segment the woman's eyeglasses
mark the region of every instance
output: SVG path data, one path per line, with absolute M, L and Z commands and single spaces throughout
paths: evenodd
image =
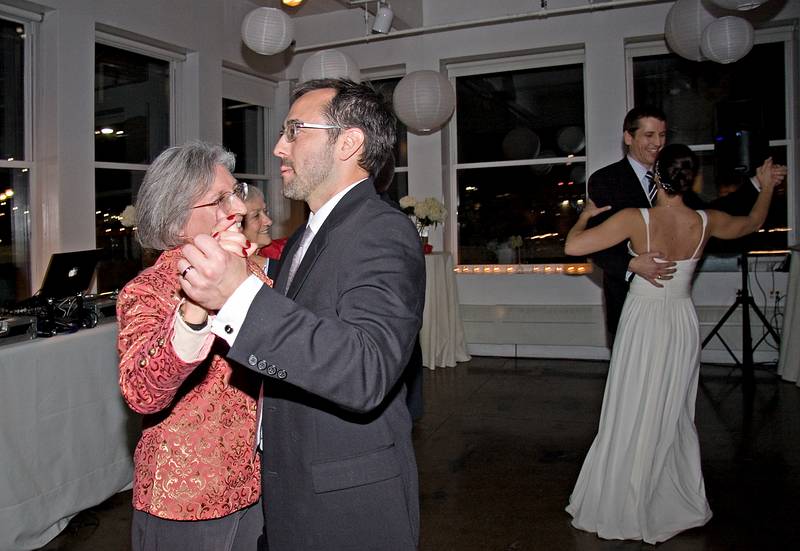
M 218 208 L 227 214 L 230 214 L 235 198 L 243 202 L 246 198 L 247 194 L 248 186 L 247 182 L 236 182 L 231 191 L 221 194 L 219 198 L 215 201 L 191 207 L 193 209 L 208 207 L 212 206 Z
M 318 129 L 341 129 L 341 126 L 335 125 L 312 123 L 308 123 L 294 119 L 286 121 L 279 134 L 284 137 L 288 143 L 295 141 L 301 128 Z

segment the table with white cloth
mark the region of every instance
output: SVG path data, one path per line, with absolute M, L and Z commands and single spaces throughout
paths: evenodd
M 424 366 L 433 369 L 437 367 L 453 367 L 456 363 L 470 360 L 465 343 L 463 324 L 460 313 L 452 256 L 446 252 L 425 254 L 426 276 L 426 292 L 420 340 Z
M 43 546 L 60 532 L 75 514 L 102 502 L 112 495 L 130 486 L 133 472 L 132 454 L 141 424 L 140 418 L 128 409 L 121 396 L 118 384 L 117 326 L 110 322 L 91 329 L 85 329 L 78 332 L 0 346 L 0 516 L 0 551 L 27 550 Z
M 792 249 L 790 264 L 790 272 L 787 290 L 787 299 L 781 343 L 778 372 L 784 380 L 795 382 L 800 386 L 800 251 L 795 245 Z

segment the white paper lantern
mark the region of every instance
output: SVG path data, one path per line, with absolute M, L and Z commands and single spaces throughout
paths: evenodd
M 709 24 L 702 34 L 701 43 L 702 53 L 710 60 L 723 64 L 734 63 L 749 53 L 753 46 L 754 32 L 752 25 L 747 20 L 733 16 L 726 16 L 718 19 Z
M 677 0 L 668 13 L 665 24 L 665 36 L 670 49 L 680 56 L 693 61 L 700 61 L 704 59 L 700 46 L 700 41 L 704 28 L 713 21 L 714 17 L 704 6 L 702 0 Z
M 286 49 L 291 43 L 294 37 L 294 30 L 293 23 L 289 16 L 279 9 L 262 7 L 251 11 L 245 18 L 242 24 L 242 39 L 249 48 L 262 55 L 274 55 Z
M 577 126 L 568 126 L 559 130 L 556 138 L 559 149 L 565 153 L 570 154 L 576 154 L 584 149 L 585 145 L 585 136 L 582 128 Z
M 317 79 L 349 79 L 355 82 L 361 82 L 360 69 L 353 59 L 346 54 L 338 50 L 332 49 L 326 49 L 315 53 L 306 60 L 301 69 L 301 73 L 300 82 L 304 82 Z
M 708 0 L 712 3 L 723 9 L 743 11 L 754 9 L 765 3 L 768 0 Z
M 455 106 L 455 93 L 448 79 L 436 71 L 426 70 L 420 70 L 408 74 L 396 85 L 393 97 L 393 101 L 396 114 L 407 127 L 420 132 L 428 132 L 443 125 L 452 114 Z

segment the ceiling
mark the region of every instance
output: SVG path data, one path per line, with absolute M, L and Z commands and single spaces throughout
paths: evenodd
M 374 15 L 378 1 L 370 0 L 366 1 L 360 0 L 305 0 L 297 7 L 282 6 L 281 0 L 256 0 L 258 4 L 267 7 L 279 8 L 292 17 L 301 17 L 325 14 L 343 10 L 363 10 L 365 5 L 370 13 Z M 422 0 L 402 0 L 390 5 L 395 15 L 392 27 L 397 30 L 421 27 L 423 23 L 422 12 Z

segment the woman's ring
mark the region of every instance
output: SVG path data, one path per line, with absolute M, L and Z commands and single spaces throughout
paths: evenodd
M 662 276 L 661 275 L 657 275 L 656 278 L 660 280 L 662 279 Z M 188 269 L 192 267 L 190 265 L 190 267 L 186 269 L 188 270 Z M 185 270 L 184 273 L 185 275 Z
M 187 273 L 194 268 L 192 265 L 188 265 L 180 274 L 180 276 L 185 279 Z

